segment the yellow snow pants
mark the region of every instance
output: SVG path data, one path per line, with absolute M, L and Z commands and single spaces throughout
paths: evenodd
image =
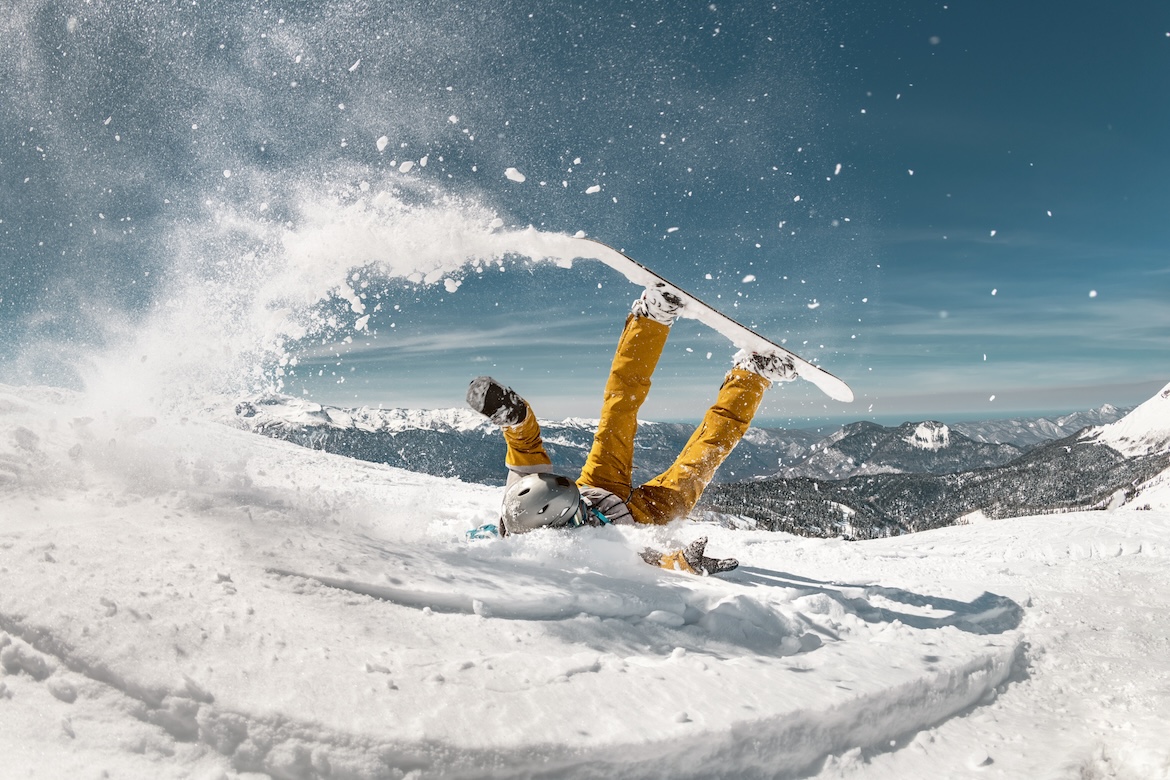
M 634 445 L 638 411 L 648 395 L 653 373 L 664 348 L 670 328 L 651 319 L 629 316 L 620 339 L 605 389 L 598 430 L 577 484 L 602 488 L 625 500 L 636 522 L 660 525 L 688 515 L 720 466 L 746 432 L 770 382 L 754 372 L 733 368 L 727 375 L 714 403 L 673 464 L 663 473 L 634 489 L 632 483 Z M 506 465 L 517 471 L 544 471 L 551 462 L 542 445 L 539 425 L 531 411 L 522 424 L 502 429 L 507 445 Z

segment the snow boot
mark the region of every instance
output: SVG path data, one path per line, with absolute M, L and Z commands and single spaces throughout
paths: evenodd
M 472 380 L 467 391 L 466 399 L 469 406 L 476 411 L 486 416 L 495 424 L 502 427 L 517 425 L 523 422 L 528 413 L 528 406 L 525 400 L 508 387 L 502 385 L 489 376 L 480 376 Z
M 668 290 L 664 284 L 659 282 L 653 286 L 645 288 L 640 298 L 635 300 L 631 308 L 632 313 L 638 317 L 645 317 L 668 326 L 672 325 L 685 303 L 679 296 Z
M 792 361 L 788 356 L 780 353 L 761 353 L 741 350 L 733 356 L 734 368 L 746 370 L 760 375 L 772 382 L 786 382 L 795 380 L 798 376 Z

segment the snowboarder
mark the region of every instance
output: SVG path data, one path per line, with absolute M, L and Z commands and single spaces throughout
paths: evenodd
M 738 352 L 715 401 L 674 463 L 664 472 L 639 487 L 632 486 L 632 465 L 638 412 L 649 391 L 652 376 L 672 326 L 684 303 L 669 291 L 649 286 L 634 302 L 618 344 L 605 390 L 599 424 L 589 456 L 576 482 L 552 471 L 551 461 L 544 448 L 537 419 L 527 402 L 512 390 L 486 375 L 475 378 L 468 387 L 467 404 L 501 427 L 507 445 L 506 464 L 509 471 L 498 529 L 502 535 L 523 533 L 543 527 L 561 528 L 608 524 L 664 524 L 689 514 L 718 468 L 745 433 L 770 383 L 796 379 L 792 363 L 785 355 Z M 641 556 L 650 564 L 702 574 L 727 571 L 739 564 L 733 559 L 714 559 L 704 556 L 705 537 L 669 555 L 647 549 Z

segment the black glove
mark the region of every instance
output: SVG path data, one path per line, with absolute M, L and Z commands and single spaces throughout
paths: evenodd
M 700 537 L 684 548 L 665 554 L 651 548 L 644 549 L 639 555 L 648 564 L 671 570 L 679 570 L 702 576 L 730 571 L 738 567 L 738 560 L 733 558 L 716 559 L 707 557 L 703 554 L 708 541 L 708 537 Z
M 501 427 L 517 425 L 524 421 L 528 413 L 528 405 L 514 390 L 501 384 L 488 375 L 475 378 L 469 385 L 466 396 L 467 403 L 474 410 L 488 417 L 492 422 Z

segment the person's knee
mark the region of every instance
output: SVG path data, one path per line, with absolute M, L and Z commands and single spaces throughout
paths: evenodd
M 687 516 L 698 498 L 676 489 L 647 483 L 634 490 L 628 503 L 635 521 L 643 524 L 662 525 Z

